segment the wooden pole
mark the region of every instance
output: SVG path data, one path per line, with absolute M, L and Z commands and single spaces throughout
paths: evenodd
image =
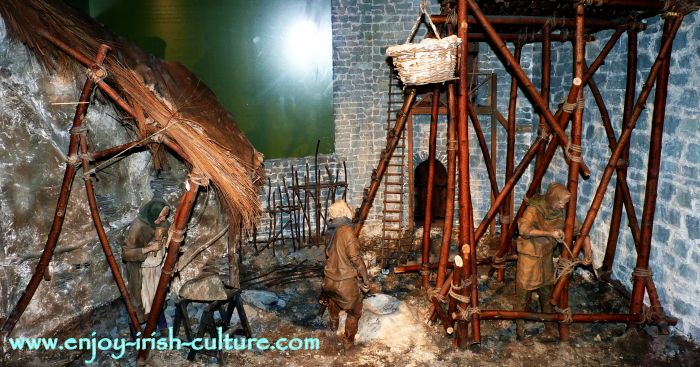
M 567 206 L 564 230 L 564 238 L 565 244 L 572 244 L 574 239 L 574 229 L 576 220 L 577 208 L 579 169 L 579 163 L 582 159 L 581 143 L 581 139 L 583 115 L 583 107 L 580 103 L 584 100 L 583 91 L 579 92 L 577 107 L 572 117 L 570 150 L 568 145 L 567 148 L 570 158 L 569 171 L 567 188 L 571 196 Z M 573 72 L 575 78 L 582 78 L 584 69 L 583 63 L 585 59 L 585 41 L 583 36 L 584 28 L 585 9 L 583 4 L 576 5 L 576 19 L 574 51 Z M 564 285 L 559 305 L 561 309 L 568 309 L 569 294 L 568 293 L 568 285 Z M 561 322 L 559 326 L 560 340 L 569 340 L 569 324 Z M 567 251 L 563 251 L 561 257 L 571 259 L 571 255 Z
M 617 180 L 613 206 L 611 217 L 609 234 L 604 259 L 601 268 L 604 271 L 612 271 L 619 234 L 623 202 L 623 196 L 620 181 L 626 180 L 626 177 L 628 164 L 623 164 L 617 172 Z M 638 30 L 634 28 L 630 28 L 627 32 L 628 41 L 627 46 L 627 61 L 626 90 L 624 102 L 623 121 L 622 126 L 628 128 L 630 124 L 630 117 L 634 104 L 634 100 L 636 89 Z M 629 156 L 629 144 L 625 145 L 621 157 L 621 162 L 628 162 Z
M 408 88 L 401 111 L 397 113 L 397 120 L 388 140 L 386 148 L 382 151 L 377 168 L 372 176 L 371 184 L 364 196 L 359 212 L 355 220 L 356 223 L 354 232 L 356 236 L 359 236 L 363 225 L 368 215 L 382 179 L 392 155 L 400 139 L 400 137 L 416 95 L 416 88 Z
M 199 190 L 200 185 L 207 185 L 199 173 L 190 173 L 188 180 L 188 190 L 184 193 L 176 211 L 172 226 L 172 235 L 167 250 L 157 288 L 153 300 L 143 337 L 149 338 L 154 331 L 160 315 L 163 309 L 173 270 L 178 258 L 181 243 L 183 242 L 185 236 L 187 224 Z M 150 350 L 147 349 L 138 351 L 138 360 L 146 360 Z
M 453 221 L 454 214 L 456 159 L 457 140 L 456 139 L 456 115 L 454 82 L 450 80 L 447 84 L 448 113 L 447 126 L 447 172 L 446 195 L 446 201 L 441 244 L 439 262 L 437 273 L 436 287 L 440 289 L 445 281 L 446 271 L 452 237 Z
M 21 316 L 28 306 L 42 279 L 51 280 L 46 271 L 49 265 L 61 231 L 71 190 L 71 185 L 75 174 L 78 161 L 77 151 L 80 138 L 79 132 L 84 129 L 84 121 L 95 81 L 87 77 L 81 92 L 74 116 L 67 155 L 69 159 L 67 163 L 61 187 L 51 228 L 41 256 L 33 274 L 23 293 L 2 327 L 2 340 L 10 334 Z M 103 62 L 109 49 L 107 45 L 102 45 L 98 51 L 94 64 L 98 69 Z
M 549 106 L 550 100 L 551 68 L 551 26 L 548 22 L 543 29 L 542 51 L 541 60 L 541 94 L 545 103 Z M 548 135 L 550 131 L 542 115 L 539 115 L 539 130 L 538 132 L 540 136 Z M 543 144 L 538 151 L 535 162 L 535 171 L 543 164 L 543 156 L 545 152 L 545 147 Z M 537 194 L 541 192 L 541 184 L 537 184 L 536 189 Z
M 422 278 L 422 287 L 427 290 L 430 286 L 429 282 L 430 278 L 430 272 L 427 266 L 430 261 L 430 237 L 432 221 L 432 202 L 434 191 L 434 180 L 437 132 L 440 88 L 437 84 L 433 90 L 430 130 L 429 132 L 428 175 L 424 216 L 422 246 L 422 268 L 421 272 Z
M 515 150 L 516 117 L 517 95 L 518 87 L 516 78 L 511 75 L 511 83 L 508 112 L 507 135 L 506 165 L 505 168 L 505 181 L 509 180 L 513 174 Z M 501 230 L 499 244 L 499 252 L 505 252 L 509 246 L 509 242 L 512 237 L 508 237 L 508 229 L 512 221 L 513 201 L 514 197 L 511 192 L 507 197 L 501 209 Z M 515 47 L 514 57 L 517 63 L 520 64 L 521 55 L 523 44 L 518 42 Z M 506 268 L 499 264 L 497 279 L 501 282 L 503 281 Z
M 639 251 L 633 275 L 633 283 L 630 313 L 637 314 L 641 312 L 643 304 L 646 279 L 652 277 L 649 268 L 649 260 L 652 241 L 652 235 L 656 204 L 659 172 L 660 168 L 666 104 L 671 57 L 670 53 L 664 60 L 657 79 L 650 137 L 649 157 L 647 164 L 647 176 L 643 209 Z M 668 14 L 664 22 L 664 38 L 668 38 L 671 31 L 671 21 L 674 17 Z
M 87 132 L 86 130 L 78 134 L 80 138 L 80 148 L 82 160 L 83 178 L 85 184 L 86 192 L 92 220 L 108 264 L 120 293 L 126 308 L 128 316 L 136 332 L 141 332 L 140 324 L 136 313 L 131 302 L 130 297 L 119 268 L 114 256 L 102 223 L 95 195 L 94 186 L 91 177 L 87 137 Z
M 458 122 L 457 126 L 458 138 L 459 170 L 459 218 L 460 222 L 459 239 L 462 257 L 465 261 L 463 274 L 459 274 L 465 279 L 472 279 L 472 285 L 463 289 L 464 294 L 471 289 L 471 308 L 478 308 L 478 287 L 476 273 L 476 246 L 474 235 L 473 213 L 470 186 L 468 126 L 469 90 L 468 65 L 467 59 L 468 51 L 468 32 L 467 13 L 468 9 L 466 0 L 458 0 L 458 35 L 461 39 L 461 55 L 459 62 Z M 480 327 L 478 313 L 474 313 L 471 318 L 472 334 L 472 343 L 480 343 Z M 466 333 L 460 333 L 459 326 L 456 331 L 457 335 L 457 344 L 461 347 L 467 346 Z M 454 279 L 461 281 L 461 277 L 455 275 Z

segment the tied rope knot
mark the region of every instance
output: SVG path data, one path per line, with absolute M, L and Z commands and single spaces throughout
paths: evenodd
M 561 314 L 565 317 L 564 318 L 561 322 L 565 324 L 572 324 L 573 322 L 572 313 L 570 308 L 563 308 L 563 309 L 556 306 L 554 306 L 555 311 Z
M 92 64 L 89 68 L 86 69 L 86 75 L 96 84 L 98 84 L 104 80 L 108 75 L 107 69 L 102 66 L 96 64 Z
M 459 319 L 467 321 L 471 320 L 472 316 L 475 315 L 480 315 L 481 311 L 479 307 L 473 307 L 467 306 L 469 307 L 464 308 L 460 306 L 457 306 L 458 311 L 454 313 L 453 314 L 453 319 Z
M 432 302 L 434 298 L 437 302 L 445 304 L 447 302 L 446 297 L 440 294 L 440 289 L 438 288 L 428 288 L 426 292 L 427 296 L 429 302 Z
M 538 139 L 542 140 L 546 142 L 550 140 L 549 139 L 551 136 L 551 132 L 547 130 L 543 127 L 542 126 L 539 130 Z
M 653 277 L 653 273 L 651 269 L 637 268 L 635 268 L 632 273 L 631 276 L 631 281 L 634 281 L 635 276 L 636 277 L 645 278 L 649 278 Z
M 75 167 L 77 167 L 80 162 L 80 158 L 75 154 L 73 154 L 69 156 L 66 161 L 68 165 Z
M 208 176 L 198 169 L 194 169 L 189 175 L 189 180 L 193 183 L 201 187 L 207 187 L 209 184 L 210 180 Z
M 581 145 L 574 144 L 570 142 L 567 146 L 565 150 L 566 155 L 568 159 L 572 162 L 582 162 L 582 153 L 583 149 Z
M 171 227 L 168 232 L 168 242 L 179 243 L 181 243 L 184 239 L 184 238 L 186 231 L 185 229 L 179 230 L 175 229 Z
M 555 282 L 558 282 L 561 278 L 565 278 L 570 276 L 578 265 L 584 264 L 584 260 L 579 260 L 573 261 L 570 259 L 562 257 L 559 257 L 557 264 Z M 574 258 L 573 254 L 569 247 L 566 243 L 562 241 L 563 248 L 565 248 L 572 258 Z
M 452 139 L 448 141 L 447 146 L 447 150 L 450 151 L 455 151 L 457 150 L 458 140 L 454 139 Z
M 88 126 L 85 124 L 83 124 L 79 126 L 73 126 L 69 131 L 70 134 L 73 135 L 81 135 L 87 132 L 88 130 Z
M 505 269 L 506 267 L 506 258 L 505 256 L 503 257 L 496 257 L 493 259 L 492 266 L 495 269 Z
M 471 279 L 468 280 L 463 280 L 459 286 L 455 286 L 453 282 L 450 286 L 449 293 L 451 297 L 458 301 L 466 304 L 470 303 L 471 300 L 469 296 L 463 296 L 456 292 L 465 288 L 465 287 L 469 287 L 471 284 Z

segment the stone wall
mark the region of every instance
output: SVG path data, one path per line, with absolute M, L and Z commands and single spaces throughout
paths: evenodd
M 700 40 L 700 15 L 693 13 L 687 17 L 674 42 L 663 141 L 662 157 L 650 263 L 661 302 L 669 314 L 680 318 L 677 330 L 696 339 L 700 338 L 700 305 L 692 301 L 700 298 L 699 276 L 700 270 L 700 164 L 700 130 L 696 124 L 700 115 L 699 92 L 700 76 L 692 70 L 700 61 L 696 46 Z M 590 91 L 585 89 L 586 106 L 583 125 L 584 159 L 591 169 L 591 178 L 579 184 L 579 217 L 583 219 L 589 207 L 610 154 L 600 116 Z M 627 38 L 624 34 L 594 78 L 602 92 L 616 132 L 619 136 L 625 89 Z M 650 128 L 654 96 L 652 92 L 631 138 L 628 181 L 639 221 L 641 219 L 647 170 Z M 659 17 L 648 19 L 648 29 L 640 33 L 637 80 L 637 94 L 658 52 L 663 25 L 663 21 Z M 624 210 L 613 275 L 631 289 L 630 275 L 635 266 L 636 254 Z M 602 263 L 607 242 L 615 185 L 614 178 L 608 186 L 606 195 L 591 233 L 596 267 Z M 571 48 L 569 43 L 553 49 L 553 102 L 564 98 L 564 88 L 571 80 Z M 589 43 L 586 49 L 586 58 L 590 64 L 613 32 L 606 31 L 596 34 L 597 41 Z M 567 169 L 559 154 L 544 182 L 566 181 Z

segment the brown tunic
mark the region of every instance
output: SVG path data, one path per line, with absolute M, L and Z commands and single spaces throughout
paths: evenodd
M 534 290 L 554 283 L 554 276 L 553 251 L 557 244 L 554 238 L 547 236 L 541 236 L 533 237 L 522 234 L 529 233 L 532 228 L 545 231 L 563 230 L 565 223 L 565 210 L 550 210 L 541 196 L 536 196 L 528 201 L 528 206 L 523 215 L 518 221 L 520 235 L 517 240 L 518 255 L 516 277 L 516 287 L 525 290 Z M 582 224 L 577 220 L 574 231 L 577 235 Z
M 358 302 L 362 301 L 361 294 L 357 283 L 358 269 L 363 266 L 361 257 L 359 251 L 359 243 L 350 225 L 340 225 L 335 231 L 331 240 L 325 251 L 326 257 L 326 263 L 324 269 L 324 277 L 323 290 L 327 296 L 335 300 L 338 305 L 343 309 L 350 309 Z
M 127 289 L 134 309 L 140 322 L 146 322 L 146 315 L 141 296 L 142 280 L 142 276 L 141 267 L 143 262 L 148 254 L 144 255 L 141 250 L 154 238 L 155 233 L 155 229 L 144 223 L 141 220 L 135 219 L 132 224 L 125 242 L 122 246 L 122 259 L 124 262 L 125 276 L 127 283 Z

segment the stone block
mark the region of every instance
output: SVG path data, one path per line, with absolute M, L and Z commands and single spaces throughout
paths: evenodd
M 679 274 L 682 278 L 686 279 L 689 283 L 694 284 L 697 279 L 697 271 L 687 264 L 681 264 L 679 268 Z
M 700 239 L 700 218 L 693 215 L 686 215 L 685 220 L 688 238 L 695 240 Z
M 680 299 L 676 299 L 673 303 L 673 308 L 675 312 L 675 314 L 682 315 L 689 315 L 691 314 L 691 310 L 695 308 L 693 305 L 687 303 Z

